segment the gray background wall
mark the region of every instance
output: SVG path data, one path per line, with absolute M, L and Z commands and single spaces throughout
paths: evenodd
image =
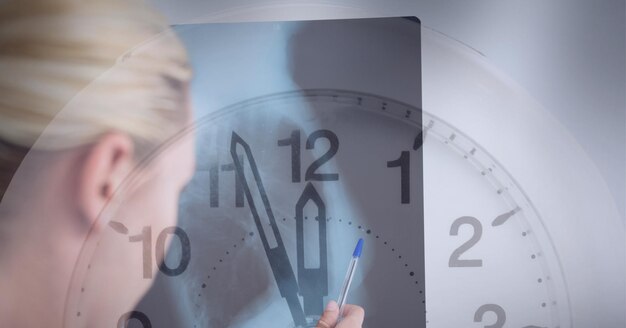
M 328 0 L 324 1 L 204 0 L 148 0 L 166 14 L 173 24 L 201 20 L 202 16 L 214 19 L 228 16 L 230 12 L 251 10 L 255 6 L 264 5 L 268 17 L 296 19 L 300 17 L 279 13 L 281 5 L 306 7 L 312 4 L 336 7 L 337 16 L 343 17 L 376 15 L 387 16 L 418 16 L 423 24 L 471 46 L 485 55 L 490 63 L 516 81 L 549 112 L 570 131 L 597 166 L 614 197 L 624 223 L 626 220 L 626 3 L 619 0 L 554 0 L 550 1 L 530 0 L 523 1 L 475 0 L 426 1 L 422 0 Z

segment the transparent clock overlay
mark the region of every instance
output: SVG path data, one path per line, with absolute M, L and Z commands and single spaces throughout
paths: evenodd
M 559 260 L 542 219 L 517 182 L 495 158 L 463 132 L 430 112 L 387 97 L 353 91 L 312 89 L 266 95 L 246 100 L 199 118 L 196 124 L 180 134 L 196 133 L 198 152 L 196 175 L 181 198 L 178 227 L 152 227 L 152 257 L 165 258 L 157 273 L 150 277 L 127 277 L 139 284 L 155 284 L 138 306 L 119 305 L 119 315 L 106 319 L 102 326 L 155 327 L 298 327 L 292 310 L 294 281 L 298 290 L 296 299 L 305 314 L 305 326 L 313 324 L 327 300 L 336 299 L 354 245 L 359 238 L 365 238 L 365 248 L 348 301 L 367 308 L 365 327 L 397 326 L 460 327 L 571 327 L 568 293 Z M 107 282 L 92 272 L 97 271 L 98 250 L 110 243 L 126 243 L 128 251 L 137 253 L 137 265 L 145 265 L 140 238 L 130 243 L 129 236 L 142 236 L 142 227 L 133 227 L 131 218 L 115 218 L 99 242 L 85 245 L 66 307 L 66 323 L 79 326 L 88 315 L 83 308 Z M 252 156 L 274 217 L 276 230 L 272 229 L 250 162 Z M 278 231 L 287 256 L 269 256 L 263 244 L 278 245 L 274 232 Z M 425 43 L 450 42 L 435 32 L 423 30 Z M 266 239 L 262 238 L 250 206 L 250 199 L 256 205 Z M 335 154 L 312 170 L 313 163 L 331 153 L 335 136 L 338 144 Z M 302 223 L 303 256 L 298 256 L 298 222 Z M 291 270 L 276 270 L 271 261 L 290 264 Z M 409 172 L 408 197 L 403 182 L 403 169 Z M 309 170 L 327 180 L 306 179 Z M 320 232 L 325 232 L 326 256 L 320 256 L 323 243 Z M 240 178 L 249 182 L 250 198 L 246 195 Z M 296 134 L 300 140 L 299 155 L 294 153 Z M 298 219 L 298 201 L 307 200 Z M 320 207 L 324 209 L 325 224 L 320 223 Z M 170 146 L 166 143 L 152 158 Z M 325 265 L 327 280 L 319 271 Z M 294 165 L 294 158 L 300 158 L 300 165 Z M 275 272 L 286 273 L 277 279 Z
M 249 146 L 276 220 L 276 224 L 300 289 L 320 276 L 312 274 L 305 278 L 298 277 L 296 205 L 310 183 L 325 206 L 327 254 L 328 290 L 321 295 L 306 295 L 308 301 L 319 300 L 310 310 L 320 312 L 322 303 L 336 298 L 356 239 L 365 238 L 365 250 L 348 300 L 368 308 L 366 326 L 418 324 L 424 320 L 425 292 L 429 292 L 427 326 L 446 327 L 465 324 L 530 327 L 558 327 L 567 316 L 567 302 L 560 271 L 548 264 L 558 262 L 533 206 L 505 170 L 484 150 L 461 132 L 427 112 L 387 98 L 361 93 L 332 90 L 309 90 L 266 96 L 235 105 L 199 121 L 193 129 L 197 135 L 198 161 L 195 177 L 181 198 L 179 231 L 160 232 L 166 244 L 171 244 L 153 289 L 136 309 L 128 309 L 125 324 L 143 326 L 148 322 L 153 326 L 240 327 L 294 327 L 294 317 L 279 287 L 284 280 L 275 277 L 246 198 L 238 205 L 236 179 L 232 150 L 234 131 Z M 319 207 L 309 201 L 303 208 L 304 269 L 321 268 Z M 319 174 L 338 173 L 339 181 L 304 181 L 307 167 L 331 149 L 331 142 L 321 137 L 312 149 L 306 149 L 306 138 L 320 130 L 332 131 L 340 142 L 335 156 L 319 168 Z M 301 182 L 293 183 L 290 146 L 278 146 L 279 140 L 289 139 L 294 131 L 301 131 Z M 410 203 L 402 203 L 401 167 L 387 166 L 406 151 L 412 154 Z M 133 230 L 125 234 L 113 227 L 106 232 L 109 242 L 128 243 L 128 236 L 141 233 Z M 76 303 L 88 302 L 90 284 L 103 284 L 87 275 Z M 424 232 L 426 247 L 426 276 L 438 276 L 424 285 L 421 237 Z M 423 148 L 424 192 L 420 193 L 417 154 Z M 420 201 L 423 195 L 425 230 L 421 232 Z M 242 161 L 247 178 L 254 176 L 247 158 Z M 256 193 L 253 197 L 259 209 L 263 209 L 261 198 Z M 236 144 L 236 155 L 246 155 L 241 145 Z M 270 223 L 263 221 L 266 234 L 271 235 Z M 141 251 L 137 244 L 129 244 L 129 251 Z M 439 299 L 436 295 L 457 295 L 453 298 Z M 316 315 L 307 315 L 307 322 L 314 322 Z M 306 301 L 301 293 L 298 298 L 303 307 Z M 97 260 L 97 246 L 91 257 Z M 111 318 L 114 325 L 122 318 Z M 116 223 L 131 225 L 122 219 Z
M 232 160 L 230 154 L 231 129 L 248 139 L 263 178 L 287 250 L 292 259 L 296 258 L 294 207 L 305 185 L 290 182 L 289 150 L 277 146 L 277 140 L 287 138 L 294 129 L 301 129 L 303 137 L 322 128 L 336 132 L 340 145 L 336 157 L 325 171 L 340 173 L 340 182 L 321 182 L 320 193 L 325 202 L 327 214 L 329 297 L 336 296 L 355 240 L 365 237 L 367 254 L 362 261 L 350 300 L 375 311 L 367 317 L 367 325 L 372 327 L 418 321 L 416 314 L 425 289 L 419 278 L 419 264 L 411 253 L 421 251 L 410 243 L 421 236 L 419 226 L 411 227 L 420 210 L 414 205 L 401 203 L 400 175 L 385 165 L 405 150 L 413 151 L 416 137 L 424 130 L 424 190 L 427 271 L 438 276 L 437 283 L 428 284 L 428 293 L 472 298 L 477 303 L 463 306 L 453 306 L 455 300 L 432 298 L 433 304 L 427 316 L 430 325 L 447 327 L 473 322 L 521 326 L 554 327 L 559 325 L 559 307 L 567 313 L 567 297 L 556 290 L 564 290 L 558 268 L 552 274 L 548 262 L 558 262 L 533 208 L 512 179 L 486 152 L 459 131 L 426 112 L 421 118 L 417 109 L 392 100 L 364 94 L 327 90 L 313 90 L 259 98 L 243 105 L 239 113 L 207 124 L 206 133 L 198 133 L 200 143 L 211 149 L 199 163 L 210 163 L 223 159 L 227 166 Z M 195 277 L 184 317 L 208 321 L 208 326 L 241 326 L 276 323 L 283 317 L 291 325 L 292 319 L 275 283 L 247 207 L 238 210 L 246 220 L 233 222 L 236 199 L 233 175 L 226 182 L 225 210 L 210 207 L 211 164 L 201 166 L 182 207 L 181 218 L 205 217 L 223 219 L 217 226 L 232 225 L 228 239 L 223 232 L 211 232 L 210 225 L 192 225 L 190 229 L 211 236 L 217 245 L 207 249 L 206 269 Z M 211 293 L 212 288 L 240 291 L 243 281 L 250 294 L 225 298 L 236 305 L 224 310 L 224 293 Z M 316 222 L 309 221 L 313 237 L 304 240 L 306 245 L 314 245 L 304 257 L 315 258 L 318 248 L 313 241 L 317 238 Z M 435 241 L 436 247 L 428 248 L 428 240 L 434 236 L 450 238 L 445 247 Z M 312 152 L 308 164 L 328 149 L 323 147 L 321 153 Z M 250 258 L 254 259 L 256 270 L 249 271 Z M 260 137 L 258 127 L 262 126 L 264 132 Z M 312 267 L 320 265 L 312 259 Z M 399 220 L 389 225 L 391 218 Z

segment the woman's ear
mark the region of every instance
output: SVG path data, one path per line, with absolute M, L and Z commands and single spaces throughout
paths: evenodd
M 78 163 L 80 167 L 78 188 L 76 198 L 79 202 L 78 206 L 82 217 L 90 227 L 96 223 L 101 212 L 105 206 L 112 198 L 116 190 L 129 173 L 132 168 L 134 160 L 134 154 L 133 143 L 130 137 L 124 134 L 118 133 L 112 133 L 103 136 L 100 138 L 86 150 L 86 154 L 82 158 L 82 163 Z

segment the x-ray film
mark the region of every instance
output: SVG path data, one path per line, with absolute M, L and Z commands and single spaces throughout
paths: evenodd
M 188 25 L 175 27 L 188 48 L 195 73 L 192 95 L 196 118 L 192 129 L 196 136 L 197 163 L 195 176 L 180 198 L 179 228 L 165 237 L 170 246 L 152 290 L 137 307 L 137 312 L 149 317 L 153 327 L 314 327 L 328 301 L 337 299 L 356 241 L 362 237 L 366 243 L 347 301 L 366 308 L 365 327 L 425 327 L 423 159 L 422 148 L 425 136 L 421 109 L 420 22 L 415 18 L 385 18 L 294 22 L 241 23 Z M 128 325 L 141 322 L 129 317 Z

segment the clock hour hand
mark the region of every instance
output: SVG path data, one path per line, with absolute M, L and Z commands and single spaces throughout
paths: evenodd
M 305 316 L 298 297 L 299 288 L 295 275 L 290 262 L 266 193 L 260 177 L 259 171 L 249 145 L 237 134 L 232 132 L 230 152 L 235 165 L 235 169 L 240 179 L 252 215 L 280 293 L 282 297 L 286 299 L 295 324 L 298 326 L 306 326 L 306 321 Z M 242 148 L 244 152 L 243 158 L 249 163 L 252 179 L 250 180 L 246 177 L 243 164 L 237 152 L 237 148 Z M 258 199 L 260 199 L 262 206 L 265 210 L 265 214 L 259 212 L 257 208 Z M 267 234 L 264 227 L 268 226 L 267 221 L 271 229 Z M 264 225 L 262 217 L 263 215 L 267 220 Z M 253 193 L 256 196 L 257 200 L 253 197 Z
M 320 315 L 323 311 L 323 298 L 328 295 L 327 247 L 326 230 L 326 207 L 321 197 L 314 187 L 312 183 L 308 182 L 302 195 L 296 205 L 296 220 L 297 254 L 298 278 L 300 293 L 303 297 L 304 312 L 308 315 Z M 304 217 L 304 207 L 309 203 L 314 204 L 317 209 L 317 218 L 319 245 L 319 268 L 305 268 Z

